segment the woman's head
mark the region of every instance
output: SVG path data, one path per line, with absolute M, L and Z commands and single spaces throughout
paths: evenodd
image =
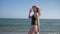
M 40 9 L 36 6 L 32 6 L 33 11 L 36 12 L 40 15 Z

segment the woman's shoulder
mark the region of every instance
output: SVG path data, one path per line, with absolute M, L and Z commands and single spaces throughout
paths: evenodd
M 35 17 L 39 16 L 38 13 L 35 13 L 34 15 Z
M 39 16 L 38 12 L 37 14 L 36 12 L 36 16 Z

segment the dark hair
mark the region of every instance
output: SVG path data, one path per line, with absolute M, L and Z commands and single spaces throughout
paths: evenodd
M 37 9 L 37 13 L 39 14 L 40 17 L 40 9 L 36 6 L 31 6 L 34 7 Z

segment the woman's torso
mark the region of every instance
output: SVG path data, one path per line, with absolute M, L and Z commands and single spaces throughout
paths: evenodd
M 38 25 L 37 20 L 34 15 L 36 14 L 33 14 L 31 20 L 31 25 Z

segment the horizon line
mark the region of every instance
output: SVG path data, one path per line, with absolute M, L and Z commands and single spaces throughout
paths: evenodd
M 30 18 L 6 18 L 8 19 L 28 19 Z M 38 18 L 41 19 L 57 19 L 55 18 Z M 2 19 L 4 18 L 0 18 L 1 19 Z M 5 17 L 4 20 L 5 19 L 6 19 Z

